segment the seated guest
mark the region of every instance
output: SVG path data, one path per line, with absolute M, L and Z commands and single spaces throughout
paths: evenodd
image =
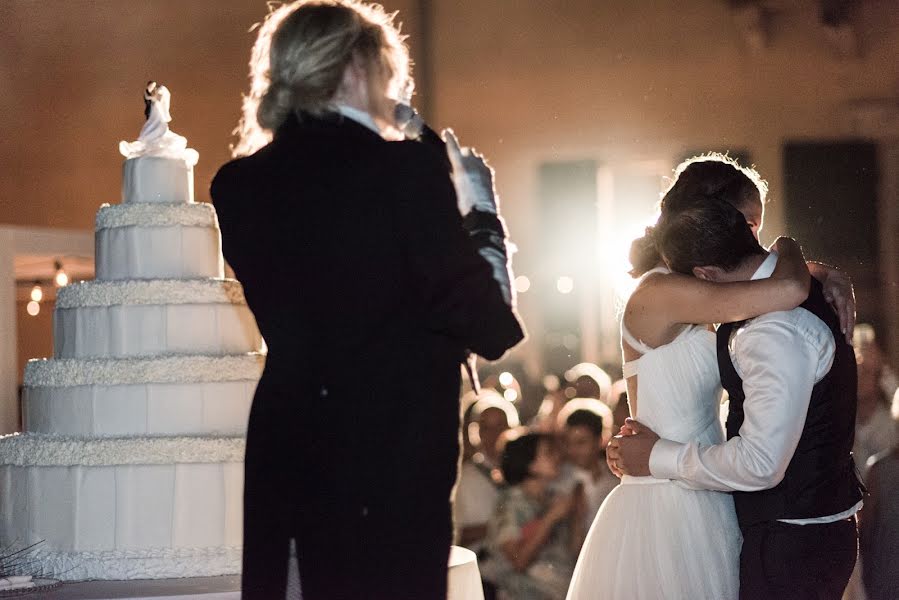
M 586 503 L 584 531 L 588 529 L 605 498 L 619 482 L 618 478 L 609 470 L 605 455 L 605 447 L 611 437 L 612 413 L 608 407 L 598 400 L 590 398 L 576 398 L 567 403 L 558 416 L 563 438 L 566 462 L 562 465 L 563 479 L 568 481 L 567 489 L 573 489 L 577 483 L 582 486 Z
M 893 394 L 886 395 L 881 382 L 885 366 L 878 353 L 872 350 L 871 346 L 861 345 L 856 348 L 857 370 L 857 395 L 856 429 L 853 450 L 857 466 L 863 470 L 871 457 L 893 447 L 897 441 L 897 431 L 890 413 L 890 400 Z
M 574 391 L 574 397 L 583 398 L 595 398 L 607 403 L 612 385 L 612 381 L 609 375 L 601 368 L 596 364 L 585 362 L 575 366 L 565 373 L 565 379 L 573 383 Z
M 499 589 L 498 598 L 513 600 L 551 600 L 564 599 L 579 548 L 573 547 L 573 538 L 581 536 L 584 505 L 583 495 L 579 488 L 568 494 L 551 495 L 551 486 L 559 474 L 559 457 L 552 437 L 543 433 L 517 433 L 509 436 L 502 453 L 502 472 L 508 486 L 502 493 L 495 512 L 488 525 L 487 546 L 491 555 L 491 571 Z
M 860 361 L 864 362 L 877 373 L 878 384 L 887 399 L 891 399 L 899 388 L 899 376 L 888 362 L 885 353 L 877 341 L 875 331 L 870 324 L 862 323 L 855 328 L 853 336 L 853 344 Z
M 511 427 L 517 427 L 519 423 L 516 408 L 495 390 L 483 390 L 470 410 L 471 422 L 465 435 L 469 438 L 474 454 L 469 460 L 464 457 L 456 490 L 454 506 L 455 522 L 458 532 L 458 543 L 480 554 L 487 528 L 487 522 L 495 507 L 501 483 L 499 464 L 500 457 L 497 443 L 500 435 Z
M 860 535 L 860 556 L 862 564 L 862 576 L 868 600 L 894 600 L 899 597 L 899 528 L 899 445 L 895 445 L 890 449 L 871 458 L 866 480 L 870 494 L 860 515 L 859 527 Z M 899 419 L 899 391 L 894 395 L 892 415 L 896 426 Z

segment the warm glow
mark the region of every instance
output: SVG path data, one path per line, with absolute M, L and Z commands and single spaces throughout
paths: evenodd
M 43 297 L 43 291 L 40 285 L 36 284 L 32 289 L 30 295 L 31 300 L 38 303 L 42 301 Z
M 644 222 L 616 227 L 612 235 L 605 237 L 600 243 L 598 249 L 599 259 L 602 272 L 610 283 L 617 299 L 627 299 L 636 287 L 637 281 L 628 274 L 631 268 L 629 255 L 632 242 L 636 239 L 643 236 L 647 226 L 655 223 L 658 215 L 654 214 Z
M 543 385 L 546 390 L 551 392 L 555 391 L 559 389 L 560 383 L 559 379 L 556 375 L 548 374 L 543 377 L 542 381 Z
M 506 400 L 513 403 L 518 400 L 518 392 L 514 389 L 508 389 L 504 391 L 503 395 Z
M 507 372 L 502 372 L 499 376 L 499 382 L 503 387 L 507 387 L 511 386 L 514 382 L 514 377 L 511 373 Z
M 515 283 L 516 289 L 518 293 L 525 293 L 530 289 L 531 283 L 528 277 L 521 275 L 515 278 Z
M 69 281 L 68 276 L 64 270 L 60 268 L 57 272 L 54 279 L 56 286 L 61 287 L 68 285 Z
M 557 290 L 562 294 L 568 294 L 572 292 L 574 287 L 574 282 L 572 278 L 567 276 L 563 276 L 558 278 L 557 283 Z
M 27 313 L 31 316 L 37 316 L 40 312 L 40 303 L 32 299 L 26 306 Z

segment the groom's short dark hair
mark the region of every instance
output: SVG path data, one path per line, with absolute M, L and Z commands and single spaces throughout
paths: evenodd
M 663 215 L 656 232 L 659 249 L 671 270 L 692 275 L 694 267 L 715 266 L 731 272 L 750 256 L 764 254 L 764 250 L 755 238 L 742 213 L 729 203 L 719 199 L 703 199 L 672 214 Z

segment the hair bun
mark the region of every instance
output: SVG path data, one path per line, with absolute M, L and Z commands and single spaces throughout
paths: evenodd
M 661 258 L 659 251 L 655 226 L 649 226 L 645 228 L 643 236 L 634 240 L 631 245 L 629 257 L 632 267 L 631 271 L 629 272 L 632 277 L 639 277 L 657 266 Z

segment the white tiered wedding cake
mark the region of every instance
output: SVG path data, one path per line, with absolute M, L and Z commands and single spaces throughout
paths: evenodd
M 54 322 L 54 358 L 28 362 L 23 396 L 24 432 L 0 437 L 0 547 L 35 545 L 32 564 L 44 574 L 66 580 L 165 578 L 240 573 L 244 437 L 251 400 L 263 367 L 263 344 L 238 282 L 224 278 L 217 217 L 212 205 L 193 202 L 193 167 L 199 155 L 168 128 L 168 90 L 154 85 L 147 87 L 148 119 L 137 142 L 120 145 L 125 156 L 122 205 L 102 206 L 96 219 L 96 279 L 59 289 Z

